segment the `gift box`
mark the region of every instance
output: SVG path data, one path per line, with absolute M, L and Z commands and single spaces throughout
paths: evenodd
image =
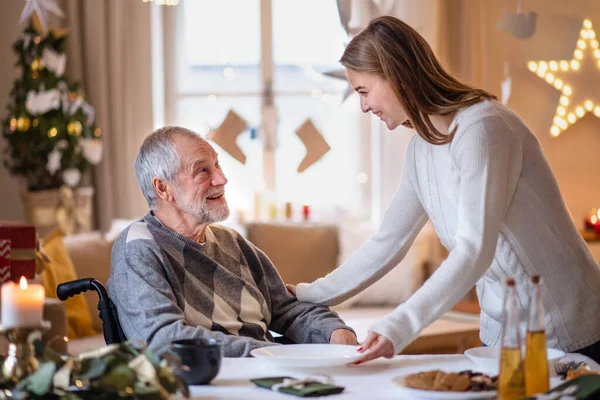
M 11 241 L 8 239 L 0 239 L 0 283 L 3 283 L 9 281 L 11 276 L 10 269 L 11 264 L 10 261 Z
M 11 241 L 3 246 L 10 248 L 9 258 L 10 268 L 10 279 L 16 282 L 19 281 L 20 277 L 24 276 L 28 279 L 32 279 L 35 277 L 36 265 L 36 230 L 34 226 L 12 221 L 0 221 L 0 240 Z

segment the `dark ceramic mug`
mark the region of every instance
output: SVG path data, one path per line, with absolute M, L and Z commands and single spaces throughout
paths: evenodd
M 221 347 L 215 339 L 207 338 L 200 338 L 196 339 L 182 339 L 171 341 L 170 351 L 178 355 L 181 360 L 181 367 L 175 369 L 175 373 L 184 379 L 188 385 L 202 385 L 209 384 L 216 376 L 220 369 L 222 358 L 222 351 Z

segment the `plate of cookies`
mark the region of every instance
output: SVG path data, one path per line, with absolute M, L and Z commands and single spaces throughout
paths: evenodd
M 493 377 L 482 373 L 474 372 L 469 370 L 457 372 L 447 372 L 439 370 L 430 370 L 398 377 L 393 380 L 406 394 L 410 394 L 412 398 L 455 400 L 470 399 L 485 399 L 496 398 L 497 376 Z

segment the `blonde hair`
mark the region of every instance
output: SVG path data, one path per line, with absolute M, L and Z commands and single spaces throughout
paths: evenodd
M 494 95 L 461 82 L 445 71 L 435 56 L 430 46 L 420 34 L 408 25 L 395 17 L 383 16 L 370 22 L 367 28 L 354 37 L 347 46 L 339 63 L 353 71 L 375 74 L 382 77 L 390 83 L 397 98 L 407 113 L 410 124 L 423 139 L 432 144 L 441 145 L 452 141 L 454 131 L 447 134 L 438 131 L 430 120 L 429 115 L 452 115 L 462 108 L 479 102 L 486 99 L 496 99 Z

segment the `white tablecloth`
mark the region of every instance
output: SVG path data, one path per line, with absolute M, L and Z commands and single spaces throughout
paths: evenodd
M 289 368 L 278 367 L 265 360 L 250 358 L 224 358 L 220 373 L 210 385 L 204 386 L 191 386 L 191 398 L 196 399 L 299 399 L 299 397 L 274 392 L 255 386 L 249 379 L 282 376 L 290 376 L 296 378 L 305 378 L 311 375 L 320 374 L 326 374 L 334 379 L 334 383 L 345 387 L 345 391 L 338 395 L 324 397 L 324 399 L 396 399 L 409 399 L 393 381 L 395 377 L 425 370 L 436 369 L 448 371 L 457 371 L 470 369 L 476 371 L 477 367 L 465 355 L 419 355 L 415 356 L 397 356 L 392 359 L 380 359 L 357 366 L 332 367 L 319 369 Z M 591 368 L 600 371 L 600 366 L 592 360 L 578 354 L 569 354 L 560 362 L 575 361 L 586 361 Z M 556 378 L 552 378 L 554 384 L 559 383 Z

